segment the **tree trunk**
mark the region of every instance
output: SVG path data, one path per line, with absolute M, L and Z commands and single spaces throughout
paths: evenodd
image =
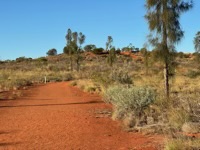
M 169 96 L 169 56 L 170 58 L 169 53 L 168 42 L 168 38 L 166 25 L 165 19 L 161 20 L 163 21 L 162 27 L 163 27 L 162 44 L 164 59 L 165 66 L 164 68 L 164 72 L 165 88 L 165 93 L 168 100 Z M 164 11 L 168 10 L 167 9 L 167 1 L 164 1 L 163 10 Z
M 73 61 L 72 63 L 73 59 L 72 61 L 72 56 L 70 56 L 70 71 L 73 71 Z
M 79 60 L 80 59 L 78 55 L 77 57 L 77 71 L 78 73 L 80 69 L 80 65 Z
M 164 73 L 165 87 L 165 93 L 167 98 L 169 98 L 169 67 L 168 63 L 165 63 Z

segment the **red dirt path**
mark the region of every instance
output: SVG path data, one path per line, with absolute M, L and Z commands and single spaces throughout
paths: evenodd
M 109 105 L 103 103 L 98 95 L 85 93 L 75 87 L 70 86 L 69 83 L 48 83 L 50 84 L 39 86 L 29 88 L 31 89 L 26 90 L 23 97 L 16 100 L 0 100 L 0 149 L 8 149 L 33 150 L 31 149 L 40 150 L 156 150 L 160 142 L 160 136 L 145 136 L 138 133 L 125 132 L 118 122 L 113 121 L 108 117 L 98 117 L 95 112 L 107 109 L 111 109 Z

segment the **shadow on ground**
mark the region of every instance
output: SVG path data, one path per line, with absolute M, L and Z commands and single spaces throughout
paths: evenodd
M 0 106 L 0 108 L 9 108 L 24 107 L 36 107 L 51 106 L 60 106 L 75 105 L 79 105 L 92 104 L 103 103 L 103 101 L 89 101 L 87 102 L 82 102 L 72 103 L 68 103 L 54 104 L 45 104 L 31 105 L 19 105 L 5 106 Z

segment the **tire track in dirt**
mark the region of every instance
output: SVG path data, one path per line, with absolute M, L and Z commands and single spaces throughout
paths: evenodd
M 102 102 L 100 96 L 83 92 L 77 88 L 69 85 L 69 82 L 62 82 L 60 83 L 51 83 L 44 85 L 32 87 L 24 92 L 24 96 L 16 100 L 8 101 L 0 101 L 0 149 L 7 150 L 13 149 L 26 150 L 101 150 L 146 150 L 156 150 L 156 148 L 160 142 L 160 136 L 144 136 L 138 133 L 124 132 L 119 123 L 120 122 L 114 122 L 108 117 L 97 117 L 95 112 L 107 109 L 111 109 L 110 106 Z

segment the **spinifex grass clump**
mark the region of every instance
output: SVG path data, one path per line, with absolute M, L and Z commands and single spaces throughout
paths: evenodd
M 133 87 L 127 88 L 120 86 L 109 87 L 108 89 L 105 93 L 105 101 L 112 104 L 114 107 L 114 114 L 116 119 L 124 119 L 127 117 L 134 116 L 135 120 L 135 124 L 136 126 L 140 124 L 141 119 L 144 115 L 144 110 L 149 107 L 149 105 L 153 103 L 155 101 L 156 97 L 155 91 L 152 89 L 148 87 Z
M 187 138 L 185 139 L 174 139 L 167 142 L 165 146 L 164 150 L 198 150 L 200 146 L 200 139 L 191 139 Z

